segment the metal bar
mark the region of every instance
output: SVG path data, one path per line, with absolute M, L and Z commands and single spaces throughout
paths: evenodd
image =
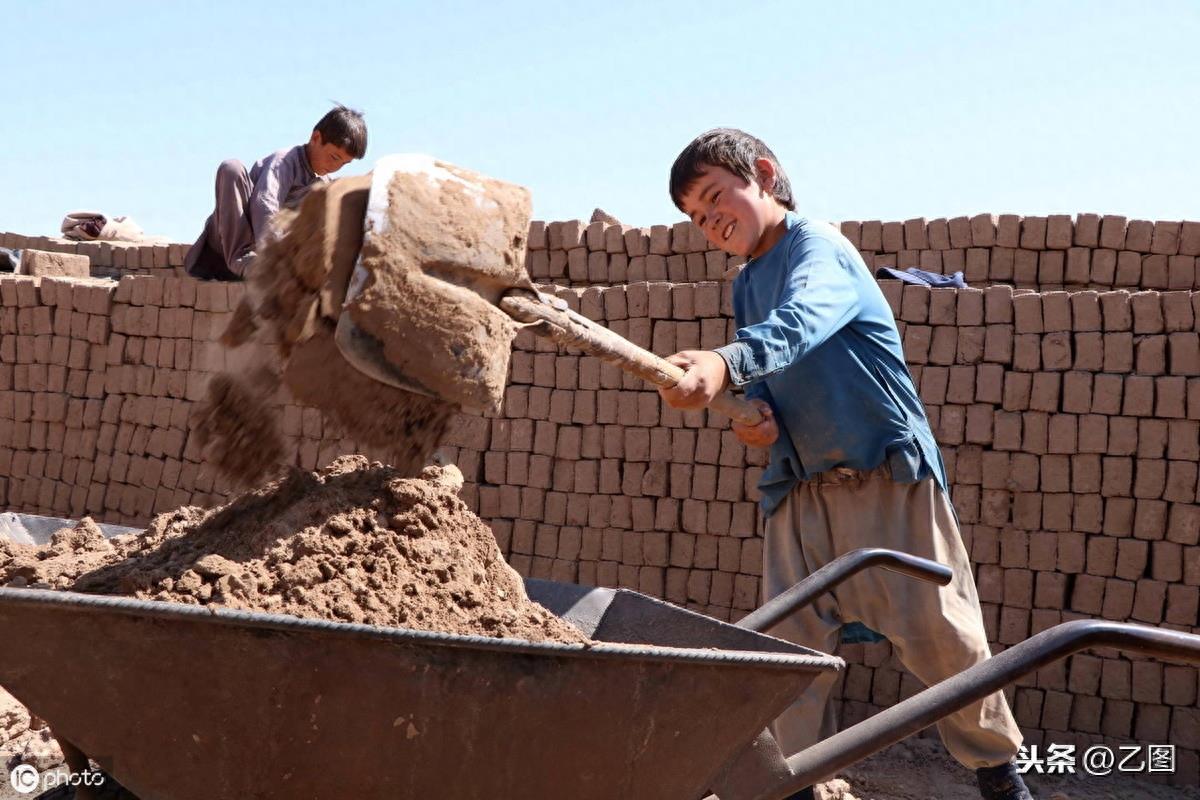
M 518 321 L 537 324 L 533 333 L 551 338 L 560 344 L 578 349 L 609 362 L 659 387 L 668 388 L 675 386 L 684 375 L 684 371 L 656 355 L 641 348 L 610 330 L 567 308 L 557 308 L 553 303 L 519 293 L 510 293 L 500 300 L 500 308 Z M 727 392 L 723 392 L 711 402 L 709 407 L 743 424 L 756 426 L 764 418 L 754 405 Z
M 814 784 L 1004 687 L 1024 675 L 1081 650 L 1092 647 L 1112 647 L 1141 654 L 1200 663 L 1200 636 L 1139 625 L 1091 620 L 1078 620 L 1058 625 L 1013 646 L 1001 653 L 791 757 L 786 760 L 793 776 L 758 796 L 755 800 L 783 800 L 791 794 Z
M 772 599 L 738 622 L 737 626 L 758 632 L 765 633 L 795 611 L 860 571 L 875 566 L 943 586 L 949 584 L 952 578 L 952 571 L 945 565 L 909 554 L 882 548 L 862 548 L 843 555 L 816 571 L 806 578 Z

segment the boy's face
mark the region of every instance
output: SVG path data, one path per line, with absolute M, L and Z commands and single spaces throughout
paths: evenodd
M 313 131 L 307 148 L 310 166 L 315 174 L 319 176 L 334 173 L 354 159 L 348 152 L 338 145 L 324 142 L 322 136 L 317 131 Z
M 774 165 L 767 159 L 758 159 L 759 179 L 751 183 L 723 167 L 708 165 L 681 199 L 684 211 L 703 232 L 711 244 L 731 254 L 752 257 L 763 255 L 779 238 L 776 231 L 786 211 L 768 190 L 774 177 Z

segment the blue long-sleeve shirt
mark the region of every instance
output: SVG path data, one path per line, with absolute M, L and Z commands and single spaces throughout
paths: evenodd
M 943 461 L 903 357 L 901 340 L 890 309 L 874 277 L 852 245 L 835 228 L 788 213 L 785 234 L 767 253 L 748 262 L 733 284 L 733 304 L 737 329 L 735 341 L 716 350 L 726 361 L 733 385 L 744 386 L 747 397 L 765 399 L 774 411 L 780 432 L 760 484 L 763 511 L 769 515 L 798 482 L 838 466 L 868 471 L 888 461 L 894 481 L 913 482 L 933 474 L 944 490 L 947 485 Z

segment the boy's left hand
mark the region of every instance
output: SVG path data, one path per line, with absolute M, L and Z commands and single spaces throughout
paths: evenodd
M 683 410 L 691 410 L 704 408 L 727 387 L 729 380 L 728 370 L 724 359 L 715 352 L 692 350 L 680 352 L 666 358 L 668 362 L 685 370 L 685 375 L 675 387 L 658 389 L 663 399 L 672 407 Z

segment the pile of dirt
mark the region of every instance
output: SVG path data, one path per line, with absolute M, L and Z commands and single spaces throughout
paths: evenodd
M 41 771 L 53 768 L 64 762 L 63 755 L 49 728 L 40 720 L 31 716 L 27 709 L 0 687 L 0 766 L 10 770 L 18 764 L 27 764 Z M 0 789 L 0 797 L 4 796 Z
M 10 545 L 0 548 L 0 585 L 40 587 L 285 614 L 302 617 L 472 635 L 574 643 L 587 641 L 578 631 L 527 597 L 521 577 L 507 565 L 488 526 L 457 497 L 462 477 L 454 467 L 427 467 L 417 479 L 359 456 L 345 456 L 316 474 L 294 469 L 281 478 L 215 509 L 188 507 L 158 516 L 145 533 L 105 539 L 90 519 L 55 534 L 45 547 Z

